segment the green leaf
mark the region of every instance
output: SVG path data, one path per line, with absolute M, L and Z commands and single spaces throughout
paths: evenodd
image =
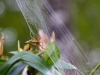
M 14 54 L 18 54 L 18 51 L 12 51 L 8 53 Z
M 42 60 L 39 56 L 37 56 L 37 55 L 30 52 L 26 52 L 26 51 L 21 52 L 13 56 L 13 57 L 10 58 L 6 63 L 0 67 L 0 73 L 1 75 L 5 75 L 10 72 L 9 71 L 11 70 L 11 68 L 15 68 L 13 67 L 16 63 L 18 63 L 18 62 L 23 62 L 27 64 L 30 66 L 38 70 L 39 71 L 44 75 L 62 75 L 56 69 L 53 68 L 53 70 L 52 70 L 52 67 L 48 66 L 46 62 Z M 11 72 L 10 73 L 11 73 Z
M 60 51 L 58 47 L 55 42 L 52 42 L 48 44 L 46 48 L 46 49 L 43 54 L 43 58 L 50 66 L 53 65 L 55 64 L 53 63 L 55 63 L 59 60 L 60 56 Z
M 39 57 L 36 55 L 34 57 L 32 53 L 29 54 L 24 56 L 24 58 L 22 55 L 22 59 L 23 59 L 25 63 L 34 68 L 41 72 L 43 75 L 61 75 L 57 70 L 53 68 L 48 66 L 46 62 L 44 61 Z M 53 69 L 53 70 L 52 71 L 52 69 Z
M 0 66 L 1 66 L 7 61 L 5 59 L 0 59 Z
M 12 67 L 11 68 L 7 74 L 5 75 L 20 75 L 23 70 L 26 66 L 26 65 L 28 65 L 23 62 L 19 62 L 17 63 Z
M 49 68 L 46 69 L 42 68 L 40 71 L 42 74 L 43 75 L 63 75 L 61 73 L 57 71 L 53 66 L 52 68 L 47 69 Z M 34 67 L 33 63 L 29 62 L 24 62 L 26 63 L 30 66 L 34 68 Z M 46 68 L 46 66 L 44 67 Z M 41 71 L 42 71 L 43 72 L 41 72 Z
M 19 54 L 15 55 L 5 62 L 0 68 L 0 74 L 2 75 L 6 75 L 6 73 L 10 70 L 11 66 L 13 66 L 16 61 L 20 59 Z
M 26 55 L 21 57 L 21 58 L 23 61 L 23 62 L 28 64 L 28 66 L 30 62 L 31 66 L 35 68 L 36 69 L 41 72 L 45 72 L 49 69 L 50 69 L 46 63 L 46 61 L 45 63 L 42 59 L 35 55 L 31 53 L 30 53 L 26 54 Z
M 56 69 L 57 68 L 64 69 L 77 69 L 75 66 L 62 60 L 60 60 L 56 63 L 55 64 Z

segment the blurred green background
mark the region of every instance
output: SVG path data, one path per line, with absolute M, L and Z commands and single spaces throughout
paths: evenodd
M 71 0 L 70 3 L 70 8 L 72 12 L 72 18 L 73 26 L 70 27 L 75 27 L 75 32 L 72 32 L 75 37 L 84 50 L 88 53 L 89 53 L 89 57 L 93 59 L 89 59 L 92 61 L 90 62 L 96 63 L 100 62 L 100 32 L 100 0 Z M 8 55 L 9 54 L 8 52 L 12 50 L 17 50 L 17 44 L 18 40 L 20 40 L 21 46 L 23 49 L 24 42 L 30 39 L 29 30 L 26 23 L 24 18 L 20 11 L 20 9 L 19 9 L 17 4 L 15 0 L 0 0 L 0 28 L 1 28 L 0 30 L 3 34 L 4 32 L 5 37 L 7 36 L 9 37 L 5 39 L 4 50 L 4 55 Z
M 5 39 L 4 50 L 4 55 L 8 55 L 9 54 L 8 51 L 9 53 L 12 49 L 12 51 L 17 50 L 17 44 L 19 39 L 22 48 L 23 48 L 24 42 L 30 39 L 29 32 L 29 30 L 26 23 L 24 18 L 20 11 L 20 10 L 15 0 L 0 0 L 0 30 L 4 35 L 4 36 L 8 38 Z

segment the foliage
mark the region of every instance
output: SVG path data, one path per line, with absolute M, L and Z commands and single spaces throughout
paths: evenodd
M 59 69 L 59 68 L 66 69 L 75 69 L 77 68 L 71 65 L 69 65 L 69 63 L 64 62 L 66 61 L 60 60 L 60 53 L 59 49 L 56 44 L 55 42 L 52 42 L 48 44 L 45 51 L 44 51 L 40 53 L 35 54 L 35 53 L 22 50 L 23 51 L 18 52 L 14 52 L 14 54 L 10 59 L 6 60 L 0 59 L 0 74 L 3 75 L 13 75 L 18 74 L 16 75 L 21 75 L 24 69 L 25 68 L 29 69 L 30 71 L 30 69 L 26 67 L 27 65 L 31 67 L 30 68 L 34 69 L 36 72 L 34 75 L 40 72 L 41 73 L 43 74 L 41 75 L 62 75 L 62 74 Z M 44 56 L 40 57 L 41 53 L 42 55 Z M 13 53 L 12 51 L 11 53 Z

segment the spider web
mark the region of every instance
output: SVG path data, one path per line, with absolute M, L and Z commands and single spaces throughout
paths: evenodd
M 61 70 L 63 74 L 64 75 L 84 75 L 86 72 L 88 68 L 87 64 L 88 62 L 86 57 L 83 53 L 82 51 L 83 51 L 82 49 L 74 38 L 73 36 L 68 29 L 63 23 L 63 21 L 60 22 L 63 24 L 64 28 L 63 30 L 62 26 L 59 25 L 54 17 L 55 16 L 50 16 L 48 12 L 45 10 L 49 10 L 51 12 L 55 12 L 46 0 L 16 0 L 19 7 L 20 8 L 23 15 L 25 19 L 30 30 L 34 36 L 37 36 L 37 31 L 38 33 L 39 29 L 43 29 L 48 36 L 50 37 L 50 33 L 49 35 L 51 29 L 49 27 L 50 23 L 49 25 L 47 20 L 46 19 L 46 18 L 50 18 L 50 22 L 51 22 L 60 29 L 56 30 L 55 28 L 55 34 L 59 34 L 60 31 L 62 35 L 63 34 L 64 34 L 63 38 L 62 36 L 59 37 L 61 37 L 59 41 L 59 39 L 57 40 L 56 41 L 57 44 L 60 49 L 61 53 L 61 60 L 63 60 L 67 62 L 72 64 L 73 65 L 77 67 L 77 69 L 75 70 Z M 54 60 L 51 57 L 52 61 Z M 59 16 L 58 18 L 60 19 Z

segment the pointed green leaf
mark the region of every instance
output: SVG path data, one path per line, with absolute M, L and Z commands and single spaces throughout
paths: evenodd
M 26 64 L 23 62 L 19 62 L 17 63 L 12 67 L 11 68 L 7 74 L 5 75 L 20 75 L 23 70 L 27 64 Z
M 54 63 L 55 63 L 59 60 L 60 56 L 60 51 L 58 47 L 55 42 L 52 42 L 48 44 L 45 51 L 44 51 L 43 55 L 43 59 L 50 65 L 54 65 Z
M 77 69 L 75 66 L 62 60 L 59 60 L 56 64 L 55 62 L 55 67 L 62 69 Z
M 8 53 L 14 54 L 17 54 L 19 52 L 17 51 L 12 51 Z
M 46 62 L 44 61 L 38 56 L 37 55 L 30 52 L 22 51 L 24 52 L 19 52 L 21 53 L 16 54 L 12 57 L 4 64 L 0 67 L 0 73 L 1 75 L 5 75 L 10 72 L 11 68 L 13 68 L 13 66 L 17 63 L 22 61 L 23 62 L 29 65 L 30 66 L 31 66 L 39 71 L 44 75 L 50 75 L 48 74 L 53 75 L 61 75 L 56 69 L 52 70 L 52 68 L 48 66 Z
M 7 61 L 5 59 L 0 59 L 0 66 L 1 66 Z

